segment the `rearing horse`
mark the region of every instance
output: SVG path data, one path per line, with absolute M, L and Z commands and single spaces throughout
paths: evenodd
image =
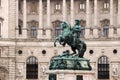
M 76 50 L 78 51 L 78 56 L 82 58 L 84 54 L 84 53 L 86 50 L 86 45 L 83 41 L 78 38 L 74 41 L 75 36 L 72 34 L 74 34 L 74 30 L 71 28 L 70 24 L 66 22 L 62 22 L 61 25 L 62 33 L 56 38 L 54 42 L 54 46 L 56 46 L 56 42 L 59 41 L 60 44 L 64 46 L 66 45 L 64 44 L 69 44 L 67 45 L 71 46 L 71 48 L 73 52 L 73 53 L 77 53 Z M 79 28 L 76 28 L 77 31 Z M 73 44 L 74 44 L 74 45 L 73 46 Z

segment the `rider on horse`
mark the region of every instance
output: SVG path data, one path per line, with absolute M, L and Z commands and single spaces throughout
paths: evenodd
M 75 20 L 75 24 L 72 28 L 73 41 L 72 45 L 74 46 L 80 42 L 76 42 L 79 41 L 80 37 L 81 28 L 80 24 L 80 20 Z
M 84 53 L 86 50 L 86 43 L 85 45 L 84 41 L 80 40 L 80 38 L 81 26 L 79 25 L 80 21 L 79 20 L 75 20 L 75 25 L 71 28 L 69 24 L 66 22 L 62 22 L 61 25 L 62 30 L 62 34 L 61 34 L 56 38 L 54 42 L 54 46 L 56 46 L 56 42 L 59 41 L 60 44 L 64 46 L 66 45 L 64 44 L 68 44 L 71 48 L 74 54 L 75 52 L 76 54 L 76 49 L 78 51 L 78 55 L 79 57 L 83 57 Z

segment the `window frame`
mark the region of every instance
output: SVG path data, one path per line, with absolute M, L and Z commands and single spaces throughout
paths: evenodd
M 108 37 L 109 33 L 109 26 L 103 26 L 103 37 Z
M 110 4 L 108 0 L 105 0 L 103 4 L 103 9 L 109 9 L 110 8 Z
M 30 28 L 31 31 L 30 32 L 31 38 L 37 38 L 37 32 L 38 34 L 37 29 L 37 27 L 35 26 L 31 26 L 31 30 Z
M 36 57 L 32 56 L 28 58 L 26 62 L 26 79 L 38 79 L 38 59 Z
M 85 3 L 84 2 L 80 2 L 79 7 L 80 10 L 85 10 Z
M 98 60 L 98 79 L 109 79 L 110 77 L 110 72 L 109 74 L 110 70 L 110 67 L 108 57 L 105 56 L 101 56 Z
M 55 6 L 55 10 L 61 10 L 61 4 L 60 3 L 56 3 Z

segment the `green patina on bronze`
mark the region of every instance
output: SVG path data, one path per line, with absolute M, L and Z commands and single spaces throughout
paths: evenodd
M 52 58 L 51 60 L 49 69 L 52 70 L 91 70 L 92 69 L 90 65 L 89 60 L 85 58 L 80 58 L 77 56 L 75 56 L 69 53 L 68 49 L 66 52 L 65 50 L 62 54 Z
M 87 48 L 87 46 L 84 41 L 83 41 L 80 39 L 81 27 L 79 23 L 81 22 L 79 20 L 75 20 L 75 24 L 71 29 L 71 25 L 67 22 L 63 21 L 61 24 L 62 33 L 55 39 L 54 45 L 56 48 L 56 42 L 58 41 L 61 45 L 65 46 L 66 44 L 70 46 L 73 52 L 73 54 L 70 54 L 70 53 L 67 49 L 65 52 L 64 50 L 62 54 L 52 58 L 51 60 L 49 69 L 51 70 L 55 70 L 57 69 L 62 70 L 60 69 L 64 70 L 62 69 L 71 70 L 91 70 L 91 67 L 88 59 L 84 58 L 83 57 L 85 52 Z M 78 54 L 76 55 L 72 55 L 74 54 Z
M 67 44 L 70 46 L 74 54 L 78 53 L 78 55 L 81 59 L 83 57 L 84 53 L 85 52 L 87 47 L 85 43 L 83 43 L 85 42 L 80 39 L 81 26 L 79 25 L 80 21 L 79 20 L 75 20 L 75 25 L 71 28 L 70 24 L 68 22 L 64 22 L 64 20 L 61 24 L 62 34 L 61 34 L 55 39 L 54 46 L 56 46 L 56 42 L 58 41 L 61 45 L 65 46 Z M 76 52 L 77 49 L 78 52 Z

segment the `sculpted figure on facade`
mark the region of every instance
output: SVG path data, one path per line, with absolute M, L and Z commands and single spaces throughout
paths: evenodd
M 24 71 L 23 66 L 22 64 L 18 64 L 16 69 L 17 73 L 17 80 L 23 80 L 23 76 L 25 75 L 22 74 L 24 73 L 23 69 Z

